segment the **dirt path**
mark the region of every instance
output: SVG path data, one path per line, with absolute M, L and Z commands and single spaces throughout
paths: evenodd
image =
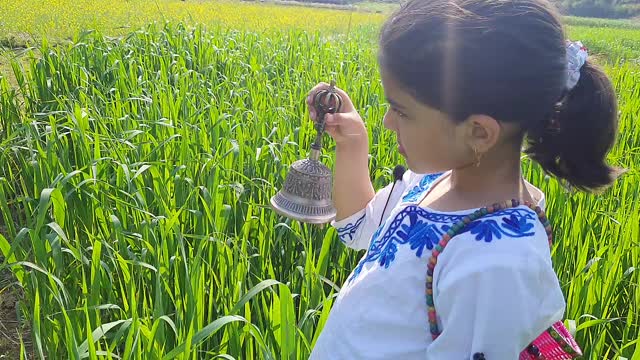
M 20 323 L 17 317 L 18 311 L 18 303 L 21 297 L 19 287 L 10 271 L 6 270 L 0 271 L 0 359 L 20 359 L 20 338 L 22 338 L 26 345 L 30 340 L 25 328 Z M 4 262 L 4 258 L 0 257 L 0 263 Z
M 9 360 L 20 359 L 20 339 L 22 339 L 28 354 L 32 354 L 31 339 L 28 326 L 23 323 L 18 317 L 20 312 L 19 305 L 23 295 L 21 286 L 10 270 L 1 266 L 5 260 L 0 252 L 0 360 Z M 0 75 L 6 76 L 9 81 L 10 86 L 17 88 L 18 86 L 11 65 L 11 59 L 17 59 L 26 68 L 28 61 L 27 50 L 20 48 L 11 49 L 3 48 L 0 43 Z M 10 242 L 4 223 L 3 217 L 0 215 L 0 234 L 4 235 Z M 29 355 L 28 359 L 35 358 Z M 2 127 L 0 124 L 0 132 Z
M 12 360 L 16 359 L 20 359 L 20 339 L 22 339 L 26 349 L 31 349 L 31 340 L 28 328 L 25 324 L 18 319 L 19 309 L 19 303 L 22 298 L 22 290 L 16 279 L 8 268 L 2 269 L 0 266 L 0 359 Z M 0 233 L 6 237 L 7 233 L 0 222 Z M 0 265 L 4 264 L 4 258 L 0 253 Z M 34 356 L 28 356 L 30 360 Z
M 15 78 L 11 64 L 11 60 L 17 60 L 22 65 L 24 69 L 28 69 L 29 62 L 30 58 L 28 55 L 28 50 L 22 48 L 18 48 L 10 49 L 0 47 L 0 75 L 5 76 L 12 87 L 18 88 L 18 84 Z M 32 50 L 36 53 L 37 53 L 37 50 Z

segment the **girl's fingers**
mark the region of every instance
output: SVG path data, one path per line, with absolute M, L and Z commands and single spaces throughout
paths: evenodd
M 347 93 L 341 89 L 336 86 L 335 89 L 342 99 L 342 105 L 338 112 L 340 112 L 344 113 L 345 112 L 351 112 L 355 109 Z
M 354 107 L 347 93 L 343 90 L 336 86 L 335 89 L 342 99 L 342 105 L 339 112 L 350 112 L 354 111 Z M 313 103 L 313 99 L 315 95 L 318 91 L 323 90 L 329 89 L 330 85 L 324 82 L 320 82 L 309 91 L 309 92 L 306 100 L 311 109 L 314 105 Z
M 325 132 L 329 134 L 331 137 L 335 138 L 336 133 L 337 135 L 338 128 L 337 130 L 337 125 L 326 125 L 325 128 Z
M 330 125 L 336 125 L 336 116 L 333 114 L 326 114 L 325 117 L 325 124 Z
M 325 114 L 325 119 L 324 117 L 325 125 L 329 126 L 330 125 L 335 126 L 337 127 L 339 125 L 341 117 L 340 114 Z M 314 113 L 314 120 L 315 118 L 315 111 Z M 319 118 L 318 120 L 315 121 L 319 121 Z
M 312 106 L 313 104 L 313 97 L 317 92 L 321 90 L 328 89 L 330 85 L 324 82 L 320 82 L 309 91 L 307 98 L 307 103 Z

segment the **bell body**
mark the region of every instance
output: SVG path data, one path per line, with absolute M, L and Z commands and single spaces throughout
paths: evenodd
M 318 150 L 313 150 L 310 158 L 296 161 L 291 165 L 283 187 L 271 200 L 272 208 L 278 213 L 286 217 L 306 223 L 321 224 L 328 223 L 335 218 L 336 212 L 331 198 L 332 194 L 332 174 L 329 168 L 318 160 L 319 154 Z

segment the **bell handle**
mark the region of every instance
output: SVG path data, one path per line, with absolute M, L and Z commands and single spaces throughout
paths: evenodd
M 343 101 L 340 95 L 335 91 L 335 80 L 332 80 L 331 84 L 328 90 L 322 90 L 317 92 L 314 97 L 314 103 L 318 117 L 318 121 L 316 122 L 315 127 L 317 132 L 316 137 L 311 147 L 311 154 L 310 158 L 314 160 L 318 160 L 322 146 L 322 139 L 325 129 L 325 122 L 324 115 L 337 113 L 340 109 L 342 107 Z
M 320 114 L 332 114 L 338 112 L 342 105 L 342 99 L 340 95 L 336 92 L 333 86 L 328 90 L 322 90 L 316 93 L 314 100 L 316 112 Z M 333 102 L 334 106 L 331 105 Z M 323 119 L 320 120 L 323 121 Z

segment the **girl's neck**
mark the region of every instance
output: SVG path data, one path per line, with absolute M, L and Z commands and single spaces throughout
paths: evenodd
M 497 202 L 515 199 L 537 203 L 540 199 L 541 195 L 538 190 L 525 182 L 522 176 L 519 153 L 511 151 L 502 151 L 500 156 L 487 156 L 483 158 L 478 166 L 472 165 L 461 168 L 453 169 L 449 175 L 437 184 L 433 188 L 422 201 L 421 205 L 438 211 L 454 211 L 477 208 L 490 205 Z M 506 157 L 504 153 L 514 153 L 518 156 Z

